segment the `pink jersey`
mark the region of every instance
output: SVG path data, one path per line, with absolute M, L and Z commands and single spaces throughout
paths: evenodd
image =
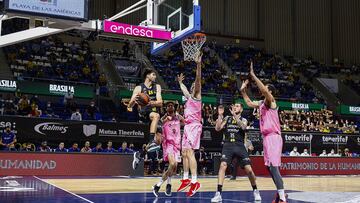
M 201 123 L 202 116 L 201 113 L 202 105 L 201 100 L 198 100 L 191 97 L 189 97 L 186 102 L 184 111 L 185 123 L 187 124 L 197 122 L 197 123 Z
M 172 120 L 168 121 L 163 124 L 163 138 L 164 136 L 163 142 L 164 144 L 169 145 L 169 144 L 174 146 L 179 149 L 180 149 L 181 142 L 180 125 L 180 121 L 178 116 L 174 116 Z
M 280 135 L 281 133 L 279 117 L 277 108 L 275 109 L 268 108 L 265 104 L 266 103 L 262 101 L 260 105 L 260 130 L 263 136 L 264 135 L 265 136 L 271 134 L 276 134 Z

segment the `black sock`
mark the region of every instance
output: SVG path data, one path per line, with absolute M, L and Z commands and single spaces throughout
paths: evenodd
M 252 185 L 253 190 L 257 190 L 257 185 Z
M 155 138 L 155 133 L 150 133 L 149 140 L 149 142 L 152 142 Z
M 218 185 L 217 190 L 218 192 L 222 193 L 222 185 Z

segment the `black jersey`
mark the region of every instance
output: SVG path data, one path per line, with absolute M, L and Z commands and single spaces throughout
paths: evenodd
M 156 101 L 157 99 L 156 100 L 157 87 L 155 83 L 152 83 L 150 87 L 149 88 L 143 83 L 140 85 L 141 89 L 141 93 L 144 93 L 148 95 L 150 99 L 150 101 Z M 141 110 L 145 111 L 156 112 L 158 111 L 158 109 L 157 107 L 153 107 L 147 106 Z
M 224 118 L 226 123 L 224 127 L 224 142 L 237 142 L 244 143 L 245 134 L 245 130 L 244 130 L 238 125 L 236 120 L 231 116 L 228 116 Z M 240 118 L 241 120 L 246 121 L 246 119 L 241 117 Z

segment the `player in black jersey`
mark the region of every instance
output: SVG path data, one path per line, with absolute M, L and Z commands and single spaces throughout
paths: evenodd
M 154 71 L 150 69 L 146 69 L 143 74 L 144 82 L 140 85 L 135 87 L 133 94 L 130 101 L 128 105 L 128 111 L 132 111 L 133 106 L 137 103 L 139 93 L 144 93 L 148 95 L 150 99 L 150 101 L 148 105 L 140 108 L 139 112 L 140 116 L 146 120 L 150 120 L 150 131 L 149 142 L 147 146 L 147 151 L 149 152 L 156 151 L 160 149 L 160 143 L 155 142 L 161 138 L 155 138 L 156 131 L 158 123 L 160 119 L 159 108 L 161 108 L 163 103 L 161 93 L 161 86 L 155 83 L 156 75 Z M 141 159 L 141 156 L 138 152 L 134 154 L 133 168 L 135 169 Z
M 256 184 L 256 178 L 251 166 L 251 162 L 247 151 L 244 144 L 245 133 L 247 126 L 247 120 L 241 116 L 243 108 L 241 103 L 235 103 L 230 107 L 231 116 L 226 116 L 224 119 L 224 108 L 218 108 L 218 118 L 216 121 L 215 130 L 218 131 L 224 130 L 224 143 L 222 151 L 221 163 L 218 175 L 218 188 L 214 198 L 211 199 L 211 202 L 222 202 L 221 191 L 222 193 L 222 188 L 225 177 L 225 172 L 228 166 L 231 162 L 234 157 L 237 158 L 240 165 L 245 171 L 248 176 L 253 189 L 253 192 L 255 201 L 261 201 L 261 197 Z

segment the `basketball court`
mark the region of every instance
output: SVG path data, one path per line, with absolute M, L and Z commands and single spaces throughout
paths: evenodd
M 151 203 L 155 202 L 162 203 L 199 202 L 197 203 L 209 202 L 213 196 L 216 189 L 217 181 L 216 177 L 201 177 L 200 180 L 203 186 L 200 192 L 191 198 L 186 198 L 185 193 L 180 193 L 172 192 L 172 197 L 166 197 L 162 189 L 159 198 L 155 198 L 151 191 L 152 186 L 158 181 L 159 177 L 69 177 L 46 177 L 28 176 L 22 177 L 1 177 L 1 183 L 0 192 L 1 202 L 8 203 L 29 202 L 27 203 L 38 202 L 104 202 Z M 297 177 L 285 177 L 284 179 L 289 197 L 289 202 L 294 203 L 316 202 L 331 203 L 353 203 L 360 202 L 360 176 L 299 176 Z M 226 179 L 224 184 L 223 201 L 225 203 L 237 202 L 248 203 L 253 202 L 252 190 L 246 177 L 238 177 L 236 181 Z M 272 202 L 274 194 L 274 187 L 271 179 L 267 177 L 258 177 L 258 183 L 262 198 L 262 202 Z M 9 178 L 16 181 L 21 185 L 17 186 L 10 186 L 4 182 Z M 179 186 L 179 179 L 175 177 L 172 181 L 173 185 L 173 191 Z
M 105 37 L 114 37 L 124 39 L 133 39 L 151 43 L 151 54 L 162 54 L 174 45 L 182 42 L 186 57 L 191 61 L 206 40 L 205 34 L 198 34 L 201 30 L 201 6 L 198 0 L 159 0 L 155 1 L 149 0 L 142 0 L 113 16 L 103 20 L 89 20 L 86 11 L 88 1 L 83 1 L 84 10 L 80 17 L 65 17 L 18 9 L 8 0 L 7 5 L 8 13 L 2 17 L 1 21 L 17 17 L 30 19 L 30 25 L 34 25 L 36 21 L 42 21 L 44 26 L 34 27 L 27 30 L 0 37 L 0 47 L 6 46 L 75 29 L 93 32 Z M 186 198 L 185 193 L 174 192 L 179 186 L 179 177 L 172 178 L 172 188 L 173 192 L 171 198 L 164 195 L 163 187 L 159 198 L 155 198 L 152 192 L 152 186 L 157 183 L 160 177 L 150 177 L 106 176 L 102 177 L 94 176 L 19 176 L 11 177 L 3 176 L 0 180 L 0 203 L 71 202 L 92 202 L 111 203 L 115 202 L 134 203 L 175 203 L 186 202 L 197 203 L 210 202 L 216 190 L 217 180 L 215 176 L 199 177 L 202 186 L 201 190 L 193 198 Z M 289 203 L 321 202 L 326 203 L 360 203 L 360 176 L 347 176 L 285 176 L 284 180 Z M 239 177 L 234 181 L 226 179 L 224 185 L 223 202 L 234 202 L 245 203 L 254 202 L 250 184 L 246 177 Z M 274 199 L 275 187 L 270 177 L 258 177 L 257 182 L 264 203 L 269 203 Z M 146 9 L 147 17 L 137 25 L 128 25 L 120 23 L 122 18 L 141 9 Z

